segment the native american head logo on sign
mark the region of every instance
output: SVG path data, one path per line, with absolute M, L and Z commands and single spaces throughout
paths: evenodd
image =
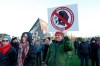
M 58 7 L 60 8 L 56 8 L 51 15 L 51 18 L 50 18 L 52 26 L 56 29 L 61 31 L 69 29 L 72 25 L 74 21 L 74 14 L 73 13 L 69 8 L 65 7 Z

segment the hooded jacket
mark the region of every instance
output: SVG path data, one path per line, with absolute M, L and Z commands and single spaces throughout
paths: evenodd
M 12 38 L 11 43 L 11 44 L 16 50 L 18 55 L 19 43 L 17 42 L 14 43 L 13 41 L 18 38 L 16 37 L 14 38 Z
M 95 43 L 90 42 L 92 43 L 90 44 L 91 50 L 91 58 L 98 58 L 98 53 L 99 45 Z
M 32 34 L 28 32 L 24 32 L 22 35 L 21 39 L 21 43 L 22 43 L 22 39 L 25 33 L 26 34 L 27 34 L 28 37 L 29 49 L 24 61 L 23 66 L 34 66 L 34 65 L 36 61 L 36 52 L 35 48 L 32 44 Z M 19 49 L 19 53 L 21 51 L 20 47 Z M 19 60 L 20 60 L 20 59 L 19 58 Z

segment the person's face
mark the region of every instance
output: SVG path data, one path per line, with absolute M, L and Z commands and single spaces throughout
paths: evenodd
M 13 41 L 14 43 L 17 42 L 17 39 L 14 39 Z
M 6 38 L 5 37 L 2 41 L 2 45 L 5 46 L 9 44 L 10 43 L 8 39 Z
M 45 44 L 49 44 L 50 40 L 49 42 L 49 39 L 45 39 Z
M 32 40 L 32 43 L 34 43 L 34 40 Z
M 61 41 L 63 38 L 64 37 L 60 34 L 56 34 L 55 37 L 56 42 L 57 41 Z
M 28 38 L 27 34 L 25 34 L 22 39 L 23 42 L 26 42 Z

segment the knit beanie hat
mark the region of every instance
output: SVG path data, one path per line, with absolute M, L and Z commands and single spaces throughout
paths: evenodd
M 63 36 L 63 33 L 59 31 L 58 30 L 55 34 L 55 35 L 59 34 Z
M 18 37 L 14 37 L 14 38 L 11 39 L 13 40 L 18 39 L 16 38 Z
M 11 42 L 11 37 L 9 36 L 4 36 L 3 39 L 6 38 L 10 41 L 8 42 Z

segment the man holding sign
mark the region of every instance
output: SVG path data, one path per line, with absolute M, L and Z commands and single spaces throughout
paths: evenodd
M 68 37 L 64 37 L 63 33 L 59 31 L 55 33 L 55 38 L 50 45 L 47 57 L 45 61 L 45 63 L 49 66 L 65 66 L 66 64 L 66 52 L 68 51 L 72 51 L 73 50 L 70 39 Z

